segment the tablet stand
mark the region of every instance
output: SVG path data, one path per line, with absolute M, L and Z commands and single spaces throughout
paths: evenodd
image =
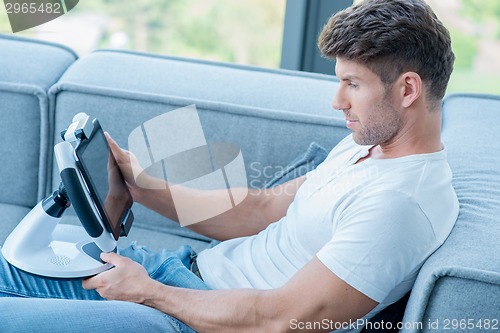
M 111 268 L 112 264 L 104 263 L 100 260 L 100 253 L 116 251 L 116 241 L 111 233 L 107 231 L 93 202 L 76 162 L 74 148 L 71 143 L 85 138 L 85 134 L 91 127 L 86 114 L 77 114 L 69 128 L 63 135 L 65 140 L 54 147 L 55 154 L 62 181 L 58 190 L 39 203 L 29 212 L 8 237 L 2 248 L 2 254 L 9 263 L 20 269 L 37 275 L 61 278 L 76 278 L 94 275 Z M 63 214 L 70 205 L 70 198 L 73 198 L 73 205 L 82 225 L 78 226 L 59 223 Z

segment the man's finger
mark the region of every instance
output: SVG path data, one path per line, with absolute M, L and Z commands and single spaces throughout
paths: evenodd
M 97 276 L 88 278 L 82 280 L 82 287 L 86 290 L 93 290 L 97 288 L 97 284 L 96 282 Z
M 107 140 L 111 151 L 113 155 L 118 163 L 123 162 L 128 162 L 130 157 L 128 156 L 128 152 L 120 147 L 116 141 L 110 136 L 108 132 L 104 132 L 105 136 Z
M 107 263 L 109 263 L 115 266 L 120 260 L 124 258 L 124 257 L 118 254 L 113 252 L 109 252 L 107 253 L 103 252 L 100 256 L 101 260 Z
M 105 131 L 104 134 L 112 151 L 115 152 L 120 150 L 121 148 L 116 142 L 109 134 L 109 133 Z

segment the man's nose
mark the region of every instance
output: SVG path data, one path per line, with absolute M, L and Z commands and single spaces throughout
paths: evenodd
M 342 92 L 340 87 L 339 89 L 336 93 L 332 101 L 332 107 L 337 110 L 346 110 L 350 108 L 350 106 L 347 99 L 343 93 Z

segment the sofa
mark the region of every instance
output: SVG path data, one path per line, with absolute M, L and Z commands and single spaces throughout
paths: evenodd
M 244 160 L 248 186 L 256 188 L 269 186 L 282 179 L 314 168 L 331 148 L 349 133 L 342 113 L 331 109 L 331 102 L 339 82 L 335 76 L 255 67 L 116 50 L 99 50 L 80 58 L 71 50 L 63 46 L 10 35 L 0 35 L 0 175 L 0 245 L 30 209 L 58 186 L 60 180 L 53 154 L 53 145 L 61 141 L 60 132 L 66 128 L 75 114 L 83 112 L 99 119 L 101 124 L 121 146 L 126 147 L 129 134 L 148 120 L 188 105 L 196 105 L 206 142 L 226 142 L 239 146 Z M 443 104 L 443 139 L 454 175 L 453 184 L 460 200 L 460 214 L 455 227 L 444 245 L 433 254 L 423 266 L 408 299 L 399 305 L 404 315 L 401 332 L 480 331 L 479 327 L 493 331 L 500 319 L 500 216 L 500 156 L 495 153 L 494 144 L 500 137 L 496 122 L 500 120 L 500 95 L 455 94 L 446 97 Z M 174 249 L 186 243 L 198 251 L 213 245 L 212 241 L 134 203 L 135 222 L 128 237 L 120 239 L 119 247 L 135 241 L 156 250 L 163 248 Z M 61 223 L 78 224 L 77 216 L 69 209 Z M 30 298 L 15 302 L 25 312 L 30 312 Z M 0 306 L 13 306 L 8 299 L 0 299 Z M 366 331 L 384 331 L 374 325 Z M 6 324 L 6 318 L 1 318 L 0 329 Z

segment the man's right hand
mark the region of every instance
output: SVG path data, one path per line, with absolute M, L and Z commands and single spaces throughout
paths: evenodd
M 135 201 L 139 201 L 139 191 L 146 189 L 161 189 L 157 187 L 165 188 L 166 186 L 163 182 L 148 175 L 143 169 L 135 155 L 129 151 L 122 149 L 110 135 L 105 131 L 105 135 L 111 150 L 121 172 L 134 200 Z

